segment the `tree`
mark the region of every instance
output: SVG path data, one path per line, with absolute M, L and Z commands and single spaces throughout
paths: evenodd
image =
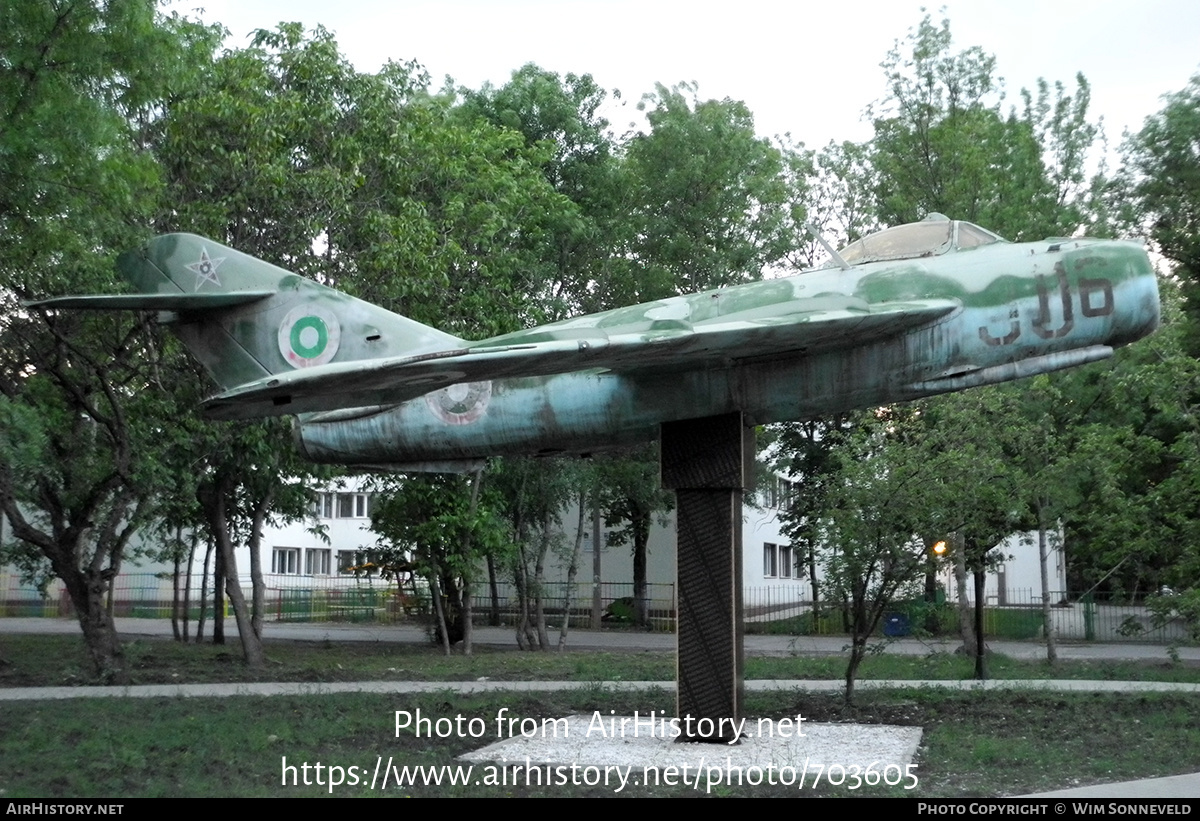
M 360 181 L 348 203 L 346 216 L 330 225 L 330 257 L 344 261 L 339 287 L 411 318 L 467 338 L 492 336 L 541 322 L 560 309 L 544 300 L 556 270 L 551 239 L 572 207 L 570 201 L 554 191 L 539 170 L 548 152 L 541 144 L 529 148 L 519 133 L 455 112 L 451 99 L 428 94 L 428 78 L 414 66 L 390 65 L 371 83 L 353 117 L 353 172 Z
M 1169 282 L 1162 283 L 1163 327 L 1152 337 L 1118 352 L 1109 368 L 1090 368 L 1093 377 L 1087 385 L 1073 390 L 1072 403 L 1085 408 L 1074 448 L 1078 458 L 1103 467 L 1081 472 L 1078 505 L 1065 522 L 1073 548 L 1068 566 L 1075 589 L 1098 589 L 1137 598 L 1164 585 L 1183 591 L 1194 584 L 1196 564 L 1191 546 L 1196 544 L 1195 511 L 1200 499 L 1200 476 L 1195 459 L 1198 433 L 1197 398 L 1200 394 L 1200 364 L 1185 349 L 1189 322 L 1181 312 L 1178 289 Z
M 1024 115 L 1002 112 L 1002 90 L 995 76 L 995 58 L 975 46 L 953 55 L 950 51 L 952 41 L 948 19 L 936 26 L 927 14 L 901 45 L 899 41 L 883 63 L 890 91 L 880 106 L 873 110 L 875 135 L 871 143 L 871 158 L 875 173 L 878 217 L 885 225 L 915 221 L 934 211 L 972 221 L 1017 241 L 1074 233 L 1090 214 L 1091 194 L 1100 184 L 1083 185 L 1089 148 L 1099 135 L 1099 128 L 1086 120 L 1091 91 L 1081 74 L 1072 97 L 1057 83 L 1053 101 L 1047 84 L 1040 82 L 1037 97 L 1023 91 Z
M 780 516 L 784 531 L 795 547 L 797 558 L 806 562 L 813 593 L 813 625 L 819 622 L 821 592 L 816 570 L 824 527 L 823 520 L 830 503 L 830 498 L 840 480 L 842 449 L 852 432 L 854 414 L 841 414 L 827 418 L 775 426 L 776 436 L 774 446 L 770 449 L 774 456 L 774 466 L 781 472 L 797 479 L 801 489 Z
M 627 544 L 631 547 L 633 559 L 634 622 L 641 627 L 649 627 L 647 571 L 649 532 L 655 516 L 664 517 L 674 506 L 674 494 L 662 488 L 657 444 L 617 455 L 613 458 L 597 458 L 600 505 L 605 523 L 610 529 L 606 537 L 608 546 Z
M 929 511 L 925 533 L 932 539 L 946 539 L 952 546 L 950 557 L 955 564 L 961 635 L 966 653 L 974 660 L 976 679 L 987 679 L 987 655 L 984 637 L 984 593 L 986 574 L 999 559 L 993 548 L 1025 523 L 1021 502 L 1025 479 L 1013 454 L 1013 429 L 1019 423 L 1012 406 L 1004 404 L 1004 398 L 1023 395 L 1022 386 L 1005 385 L 937 397 L 922 403 L 925 434 L 922 446 L 928 454 L 953 453 L 957 459 L 937 481 L 942 492 L 934 498 L 934 507 Z M 969 570 L 973 578 L 972 609 L 967 606 L 966 575 Z
M 683 84 L 670 89 L 660 85 L 638 105 L 645 112 L 651 130 L 634 135 L 625 149 L 632 223 L 627 271 L 614 286 L 627 300 L 641 302 L 676 294 L 724 286 L 761 278 L 763 269 L 784 259 L 797 242 L 793 216 L 782 151 L 755 135 L 752 115 L 743 103 L 727 99 L 700 101 L 695 86 Z
M 378 535 L 376 563 L 394 570 L 410 566 L 428 581 L 434 612 L 436 638 L 448 656 L 452 645 L 466 639 L 465 651 L 470 652 L 469 638 L 471 585 L 476 575 L 481 555 L 503 550 L 506 544 L 504 527 L 491 493 L 481 494 L 481 475 L 476 473 L 472 478 L 450 474 L 430 474 L 381 479 L 376 486 L 377 495 L 371 515 L 372 531 Z
M 845 702 L 852 703 L 858 669 L 868 650 L 867 644 L 893 601 L 917 585 L 925 570 L 926 547 L 919 535 L 930 531 L 931 515 L 945 500 L 939 479 L 952 474 L 955 454 L 947 451 L 932 458 L 922 446 L 920 412 L 910 409 L 881 409 L 860 414 L 853 429 L 839 448 L 837 480 L 831 484 L 825 510 L 821 513 L 820 564 L 824 570 L 825 585 L 847 603 L 851 646 L 845 677 Z
M 1122 197 L 1128 196 L 1136 208 L 1124 218 L 1127 226 L 1142 228 L 1143 218 L 1147 223 L 1149 236 L 1162 254 L 1174 263 L 1174 274 L 1182 283 L 1185 315 L 1190 319 L 1184 341 L 1191 356 L 1200 357 L 1200 193 L 1200 75 L 1196 75 L 1183 90 L 1167 96 L 1165 108 L 1147 119 L 1141 131 L 1127 139 L 1124 148 L 1128 173 L 1117 193 Z
M 510 81 L 499 89 L 487 83 L 477 91 L 461 88 L 461 113 L 522 134 L 528 147 L 541 155 L 541 170 L 547 182 L 574 207 L 561 209 L 550 225 L 546 260 L 553 269 L 542 296 L 549 319 L 559 319 L 575 313 L 587 313 L 619 306 L 603 303 L 598 284 L 606 280 L 627 223 L 626 192 L 618 148 L 610 132 L 608 122 L 598 113 L 609 95 L 588 75 L 559 75 L 529 64 L 514 72 Z
M 158 230 L 197 232 L 299 272 L 333 280 L 340 273 L 340 261 L 312 251 L 344 204 L 353 182 L 339 162 L 338 131 L 346 101 L 354 99 L 357 76 L 341 59 L 331 37 L 320 30 L 306 40 L 297 26 L 285 26 L 277 33 L 260 32 L 250 48 L 224 53 L 199 80 L 193 92 L 176 98 L 150 130 L 153 148 L 167 174 L 167 192 L 173 206 L 157 218 Z M 314 475 L 329 475 L 298 458 L 288 425 L 275 420 L 237 426 L 191 420 L 176 423 L 189 433 L 176 449 L 177 470 L 192 473 L 187 492 L 194 503 L 193 525 L 203 527 L 216 547 L 223 585 L 233 606 L 246 661 L 252 666 L 262 665 L 261 627 L 264 589 L 258 545 L 263 524 L 271 519 L 296 519 L 306 514 L 309 496 L 303 480 Z M 175 360 L 162 366 L 179 369 L 172 390 L 178 402 L 176 420 L 188 419 L 196 402 L 196 369 Z M 245 602 L 234 552 L 240 543 L 250 547 L 251 602 Z M 183 355 L 175 346 L 163 344 L 158 349 L 177 359 Z
M 490 466 L 513 549 L 509 559 L 518 598 L 517 644 L 522 649 L 549 650 L 550 644 L 545 608 L 547 597 L 545 581 L 546 562 L 551 553 L 565 554 L 569 549 L 562 535 L 560 517 L 564 508 L 592 485 L 586 471 L 570 460 L 549 458 L 508 458 L 494 461 Z M 577 528 L 571 563 L 577 567 L 577 553 L 581 539 Z
M 15 558 L 28 569 L 41 568 L 61 578 L 70 596 L 98 675 L 114 681 L 126 680 L 122 651 L 104 602 L 134 530 L 146 518 L 156 479 L 154 448 L 163 405 L 147 384 L 152 378 L 143 357 L 146 322 L 127 318 L 48 314 L 19 310 L 14 301 L 56 294 L 112 290 L 114 253 L 136 244 L 157 203 L 158 168 L 141 147 L 137 125 L 152 119 L 173 88 L 180 87 L 215 40 L 213 31 L 157 16 L 153 4 L 144 0 L 111 0 L 105 3 L 65 1 L 7 4 L 0 11 L 0 214 L 0 298 L 5 302 L 0 328 L 5 354 L 0 371 L 0 412 L 5 416 L 0 451 L 0 503 L 18 541 Z
M 817 153 L 804 156 L 793 154 L 791 161 L 793 165 L 802 161 L 809 163 L 808 175 L 813 177 L 806 187 L 808 196 L 806 211 L 809 221 L 834 248 L 843 247 L 882 227 L 877 217 L 874 196 L 878 184 L 868 145 L 849 142 L 831 143 Z M 822 246 L 810 235 L 790 258 L 792 267 L 802 269 L 813 267 L 829 257 Z

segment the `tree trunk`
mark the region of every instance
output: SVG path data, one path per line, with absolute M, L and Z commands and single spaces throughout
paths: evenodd
M 639 627 L 648 628 L 649 624 L 647 587 L 647 551 L 649 534 L 650 516 L 648 512 L 639 512 L 634 522 L 634 538 L 633 571 L 635 615 L 635 622 Z
M 517 553 L 513 566 L 514 584 L 516 589 L 518 602 L 518 611 L 516 629 L 516 638 L 519 649 L 525 650 L 533 649 L 529 640 L 529 594 L 526 573 L 527 569 L 524 552 L 524 545 L 522 536 L 518 533 L 517 540 Z
M 598 630 L 602 628 L 603 611 L 602 582 L 602 544 L 601 511 L 599 491 L 594 494 L 592 515 L 593 583 L 591 630 Z
M 552 518 L 550 512 L 546 511 L 543 516 L 543 520 L 535 566 L 533 589 L 535 609 L 535 622 L 539 649 L 544 651 L 549 649 L 548 629 L 545 612 L 545 577 L 544 570 L 546 557 L 552 539 L 551 528 Z
M 818 634 L 820 626 L 820 600 L 817 576 L 816 555 L 816 550 L 811 546 L 807 548 L 807 553 L 809 576 L 812 595 L 813 633 Z
M 265 603 L 265 584 L 263 576 L 260 551 L 263 524 L 273 501 L 273 492 L 269 491 L 256 504 L 252 519 L 249 543 L 250 555 L 250 568 L 252 583 L 251 628 L 261 645 Z
M 974 659 L 977 653 L 975 633 L 973 626 L 973 614 L 967 590 L 966 549 L 965 540 L 960 532 L 952 535 L 954 547 L 956 593 L 960 635 L 964 652 L 969 658 Z
M 11 536 L 35 546 L 49 562 L 54 575 L 63 582 L 82 630 L 88 652 L 99 680 L 114 684 L 128 684 L 128 673 L 110 605 L 113 581 L 118 577 L 123 551 L 141 516 L 141 502 L 134 506 L 132 491 L 118 493 L 104 522 L 98 526 L 70 524 L 50 535 L 31 525 L 17 506 L 7 476 L 0 468 L 0 511 L 9 522 Z M 123 511 L 128 518 L 123 529 L 119 526 Z
M 534 638 L 530 623 L 530 590 L 526 550 L 528 545 L 528 531 L 524 514 L 524 499 L 525 479 L 523 475 L 518 493 L 516 511 L 514 518 L 514 534 L 517 549 L 514 568 L 514 583 L 516 587 L 518 599 L 518 616 L 516 630 L 516 638 L 520 650 L 533 650 Z
M 438 580 L 439 572 L 436 563 L 432 563 L 428 576 L 431 589 L 431 597 L 433 601 L 437 630 L 445 656 L 451 655 L 449 634 L 444 605 L 442 599 L 440 585 Z
M 110 582 L 101 575 L 76 570 L 59 573 L 56 568 L 56 574 L 63 580 L 82 630 L 88 652 L 99 680 L 108 684 L 127 684 L 129 680 L 122 648 L 111 615 L 106 607 L 105 596 Z
M 563 599 L 563 612 L 557 648 L 560 653 L 566 646 L 571 617 L 573 589 L 582 552 L 582 540 L 584 531 L 586 492 L 581 490 L 578 501 L 579 508 L 574 548 L 568 569 L 565 593 Z
M 1047 506 L 1039 499 L 1038 510 L 1039 542 L 1039 555 L 1041 586 L 1042 610 L 1046 640 L 1047 660 L 1050 665 L 1054 665 L 1057 660 L 1057 652 L 1050 601 L 1048 559 L 1046 510 Z
M 225 571 L 224 554 L 217 540 L 214 536 L 214 560 L 212 600 L 213 604 L 212 643 L 216 645 L 225 645 L 224 622 L 224 591 L 226 575 Z
M 845 685 L 844 704 L 849 707 L 853 702 L 857 672 L 866 653 L 866 647 L 871 627 L 866 624 L 865 603 L 866 590 L 862 582 L 855 582 L 849 599 L 851 643 L 851 652 L 845 675 Z
M 926 606 L 923 630 L 932 637 L 941 634 L 940 611 L 937 605 L 937 563 L 934 548 L 938 539 L 925 537 L 923 541 L 925 548 L 925 574 L 923 596 Z
M 497 575 L 494 558 L 489 552 L 486 561 L 489 579 L 490 605 L 488 622 L 490 626 L 500 626 L 500 618 L 499 599 Z
M 852 638 L 851 653 L 845 675 L 844 705 L 848 706 L 852 705 L 855 692 L 855 684 L 858 670 L 866 650 L 866 637 L 855 636 Z
M 203 643 L 204 629 L 207 612 L 208 597 L 207 592 L 209 565 L 213 550 L 213 543 L 211 537 L 207 542 L 202 571 L 202 582 L 199 595 L 200 605 L 195 642 Z
M 975 657 L 975 678 L 979 680 L 986 680 L 987 676 L 986 651 L 983 617 L 984 612 L 983 608 L 986 576 L 986 570 L 982 568 L 977 568 L 973 571 L 974 579 L 975 603 L 974 611 L 975 621 L 976 652 Z
M 217 545 L 219 562 L 223 568 L 225 580 L 225 590 L 233 607 L 246 664 L 253 669 L 265 666 L 265 658 L 260 636 L 254 629 L 248 606 L 241 588 L 234 549 L 226 515 L 228 494 L 231 490 L 229 480 L 219 479 L 214 486 L 203 492 L 201 502 L 209 522 L 210 531 Z M 220 624 L 220 619 L 213 624 Z
M 469 535 L 463 539 L 461 551 L 463 559 L 461 563 L 463 568 L 462 577 L 461 608 L 463 651 L 464 655 L 473 655 L 473 615 L 472 580 L 475 564 L 471 556 L 471 540 Z M 477 509 L 482 480 L 482 468 L 474 473 L 468 516 L 469 521 L 473 522 Z
M 172 590 L 171 623 L 174 640 L 178 642 L 184 641 L 179 618 L 181 591 L 180 577 L 182 560 L 181 549 L 181 527 L 177 526 L 173 556 Z
M 195 529 L 192 528 L 189 540 L 188 554 L 185 566 L 186 572 L 183 599 L 182 630 L 183 642 L 187 643 L 190 639 L 189 635 L 191 594 L 192 590 L 192 577 L 191 568 L 193 567 L 196 548 L 198 540 Z

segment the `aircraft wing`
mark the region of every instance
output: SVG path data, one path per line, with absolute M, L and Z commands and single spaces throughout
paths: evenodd
M 275 375 L 238 386 L 210 398 L 203 405 L 210 418 L 229 420 L 397 404 L 456 383 L 552 375 L 580 371 L 626 372 L 656 370 L 666 373 L 710 367 L 726 367 L 765 357 L 798 356 L 839 347 L 848 348 L 938 320 L 961 306 L 957 300 L 928 300 L 870 305 L 852 297 L 829 297 L 765 307 L 693 323 L 680 320 L 652 320 L 620 328 L 574 326 L 537 328 L 504 345 L 485 341 L 468 346 L 410 356 L 332 363 Z

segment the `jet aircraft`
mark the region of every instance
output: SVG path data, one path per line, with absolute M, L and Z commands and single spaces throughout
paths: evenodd
M 664 422 L 741 412 L 753 424 L 793 420 L 995 383 L 1103 359 L 1158 327 L 1159 303 L 1155 275 L 1145 250 L 1133 242 L 1069 238 L 1014 244 L 972 223 L 934 216 L 874 233 L 833 254 L 833 263 L 792 276 L 705 291 L 579 317 L 476 342 L 454 337 L 201 237 L 185 234 L 163 235 L 119 259 L 118 267 L 138 291 L 131 295 L 64 297 L 33 303 L 42 307 L 158 310 L 221 388 L 203 404 L 207 415 L 224 421 L 295 413 L 299 446 L 312 461 L 412 470 L 465 470 L 494 455 L 580 453 L 653 440 Z

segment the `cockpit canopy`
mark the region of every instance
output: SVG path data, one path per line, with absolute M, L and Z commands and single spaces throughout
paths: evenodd
M 969 222 L 950 219 L 939 213 L 931 213 L 922 221 L 893 227 L 869 235 L 841 249 L 838 254 L 850 265 L 871 262 L 911 259 L 941 255 L 952 250 L 964 250 L 999 242 L 1008 242 L 1000 236 Z

